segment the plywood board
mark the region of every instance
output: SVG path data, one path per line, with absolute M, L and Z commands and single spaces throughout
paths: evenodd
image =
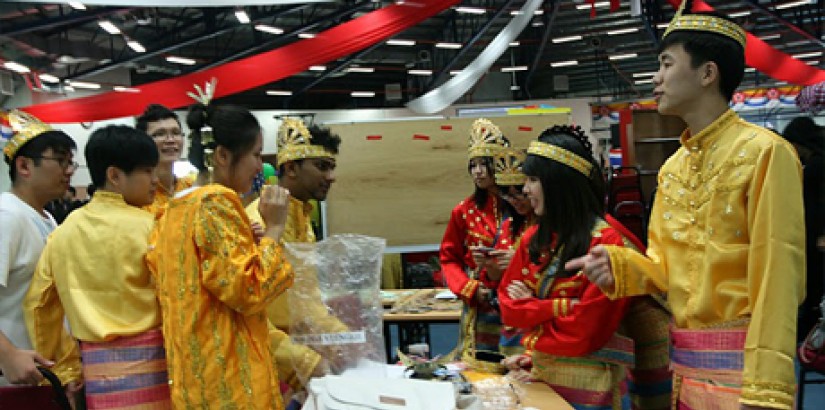
M 467 171 L 467 147 L 469 131 L 474 119 L 463 118 L 452 119 L 380 122 L 329 125 L 331 129 L 342 137 L 335 182 L 327 200 L 327 224 L 329 233 L 356 233 L 386 238 L 389 246 L 427 245 L 440 243 L 452 208 L 473 192 L 473 183 Z M 492 118 L 515 147 L 524 148 L 545 129 L 553 125 L 569 123 L 569 113 L 543 114 Z

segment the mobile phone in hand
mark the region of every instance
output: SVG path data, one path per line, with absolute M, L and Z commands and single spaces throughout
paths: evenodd
M 496 251 L 496 249 L 491 247 L 479 247 L 475 249 L 477 250 L 477 251 L 485 255 L 489 255 L 491 252 Z

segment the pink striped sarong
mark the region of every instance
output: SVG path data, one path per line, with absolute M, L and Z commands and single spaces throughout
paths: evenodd
M 739 401 L 741 393 L 742 374 L 744 362 L 744 346 L 747 333 L 746 328 L 692 330 L 672 328 L 671 333 L 673 348 L 671 361 L 674 374 L 675 407 L 679 410 L 737 410 L 741 408 Z
M 164 410 L 172 408 L 168 383 L 167 364 L 161 329 L 155 329 L 137 335 L 118 338 L 110 342 L 95 343 L 80 342 L 85 383 L 87 408 L 91 410 L 103 409 L 108 410 L 116 409 L 125 410 Z

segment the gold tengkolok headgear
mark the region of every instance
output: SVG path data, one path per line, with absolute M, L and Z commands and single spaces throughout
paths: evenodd
M 334 158 L 334 154 L 329 151 L 322 146 L 311 144 L 312 136 L 304 123 L 300 119 L 290 118 L 284 118 L 278 130 L 277 147 L 277 159 L 276 164 L 279 168 L 285 162 L 309 158 Z
M 499 127 L 494 124 L 490 121 L 483 118 L 475 120 L 471 127 L 469 143 L 469 159 L 480 157 L 492 157 L 503 148 L 508 146 Z
M 525 185 L 526 176 L 522 171 L 521 167 L 526 157 L 526 153 L 522 150 L 511 148 L 504 148 L 494 156 L 495 179 L 496 185 L 511 186 Z
M 203 110 L 203 125 L 200 129 L 200 136 L 204 154 L 204 163 L 209 170 L 212 171 L 214 150 L 216 146 L 214 139 L 214 134 L 213 129 L 208 123 L 208 118 L 206 109 Z M 206 82 L 203 88 L 196 84 L 194 86 L 196 93 L 191 92 L 187 92 L 188 96 L 197 102 L 207 107 L 214 97 L 217 84 L 217 79 L 213 77 L 210 81 Z
M 22 111 L 15 110 L 9 111 L 0 111 L 0 133 L 3 139 L 9 139 L 2 151 L 8 161 L 11 161 L 22 146 L 43 133 L 54 130 L 51 126 L 42 122 L 32 115 Z
M 529 146 L 527 153 L 544 157 L 563 164 L 580 172 L 589 178 L 593 165 L 590 161 L 568 150 L 558 146 L 538 141 L 532 141 Z
M 690 5 L 693 2 L 689 0 L 684 0 L 666 29 L 662 39 L 666 38 L 669 34 L 675 31 L 701 31 L 714 33 L 722 35 L 732 39 L 741 45 L 744 50 L 746 43 L 746 33 L 744 29 L 735 23 L 719 17 L 705 14 L 683 14 L 685 8 L 690 13 Z

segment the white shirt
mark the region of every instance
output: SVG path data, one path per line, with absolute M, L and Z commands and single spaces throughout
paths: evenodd
M 29 288 L 35 268 L 44 247 L 47 237 L 57 226 L 54 218 L 45 211 L 43 215 L 10 192 L 0 193 L 0 331 L 19 349 L 31 350 L 32 346 L 27 331 L 22 308 L 22 302 Z

